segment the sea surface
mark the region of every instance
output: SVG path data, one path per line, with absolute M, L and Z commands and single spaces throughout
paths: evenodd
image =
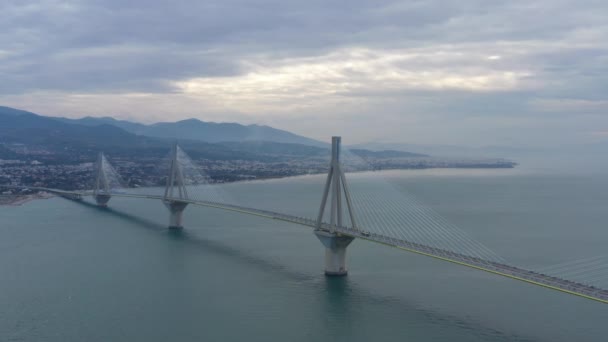
M 323 247 L 308 228 L 214 209 L 189 206 L 184 215 L 185 228 L 181 231 L 166 230 L 168 212 L 160 201 L 112 197 L 109 210 L 100 209 L 91 204 L 54 198 L 34 201 L 19 207 L 0 207 L 0 341 L 55 341 L 59 342 L 110 341 L 474 341 L 608 341 L 608 305 L 572 296 L 364 241 L 353 241 L 348 250 L 349 275 L 344 278 L 326 278 L 323 274 Z M 375 182 L 418 201 L 509 262 L 519 266 L 536 268 L 608 254 L 608 177 L 602 173 L 552 172 L 552 168 L 523 165 L 512 170 L 409 170 L 347 174 L 353 192 Z M 211 190 L 226 200 L 311 217 L 317 213 L 325 176 L 318 175 L 213 186 Z

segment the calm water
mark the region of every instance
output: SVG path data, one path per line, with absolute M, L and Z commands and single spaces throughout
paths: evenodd
M 0 206 L 0 341 L 428 341 L 607 341 L 608 306 L 362 241 L 355 241 L 349 248 L 349 277 L 329 280 L 322 275 L 323 249 L 310 230 L 298 226 L 192 206 L 185 212 L 186 229 L 178 233 L 166 230 L 167 210 L 157 201 L 112 198 L 110 211 L 57 198 L 32 202 L 19 208 Z M 549 174 L 541 170 L 521 168 L 513 170 L 448 170 L 402 171 L 349 175 L 353 187 L 382 178 L 396 190 L 417 198 L 513 264 L 530 267 L 557 264 L 566 260 L 608 254 L 608 177 L 593 175 Z M 304 215 L 314 214 L 319 204 L 323 175 L 226 185 L 214 189 L 232 200 Z

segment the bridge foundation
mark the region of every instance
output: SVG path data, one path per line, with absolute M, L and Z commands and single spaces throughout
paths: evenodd
M 321 230 L 315 230 L 315 234 L 317 237 L 326 248 L 325 255 L 325 276 L 347 276 L 346 255 L 347 246 L 355 239 L 352 237 L 346 236 Z
M 107 194 L 98 194 L 94 196 L 96 202 L 98 206 L 103 207 L 107 207 L 107 204 L 111 198 L 111 195 Z
M 170 214 L 169 221 L 169 229 L 182 229 L 183 225 L 182 221 L 183 213 L 188 204 L 187 202 L 175 201 L 164 201 L 165 206 L 169 209 Z

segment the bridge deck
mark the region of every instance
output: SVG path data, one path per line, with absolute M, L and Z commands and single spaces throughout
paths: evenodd
M 334 226 L 324 223 L 321 229 L 339 233 L 345 235 L 387 245 L 393 247 L 480 270 L 552 289 L 598 301 L 608 303 L 608 290 L 598 288 L 569 280 L 547 275 L 505 264 L 487 260 L 425 245 L 373 233 L 368 233 L 360 229 L 356 230 L 351 228 Z M 187 201 L 191 204 L 244 213 L 316 228 L 317 224 L 316 220 L 269 211 L 209 201 Z M 162 196 L 136 196 L 147 198 L 163 199 Z M 124 197 L 136 197 L 130 195 Z
M 354 229 L 346 227 L 333 226 L 323 222 L 321 229 L 390 246 L 418 254 L 453 263 L 532 284 L 605 303 L 608 303 L 608 290 L 603 289 L 569 280 L 547 275 L 505 264 L 462 254 L 451 251 L 365 231 L 361 229 Z M 242 213 L 302 225 L 316 229 L 318 224 L 315 220 L 264 210 L 210 201 L 205 201 L 174 199 L 174 200 L 196 205 Z M 65 191 L 54 189 L 28 187 L 32 189 L 47 191 L 61 196 L 76 197 L 92 195 L 92 192 L 83 192 Z M 117 197 L 139 198 L 164 200 L 164 196 L 152 195 L 117 193 L 110 194 Z

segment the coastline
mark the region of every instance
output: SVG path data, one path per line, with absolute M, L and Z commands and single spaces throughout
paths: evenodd
M 37 192 L 39 193 L 21 195 L 23 194 L 0 195 L 0 207 L 16 206 L 20 206 L 32 201 L 40 199 L 49 199 L 57 196 L 47 192 Z M 391 168 L 371 170 L 362 170 L 348 171 L 348 173 L 356 174 L 360 174 L 382 172 L 404 171 L 408 170 L 412 171 L 435 170 L 497 170 L 514 169 L 514 167 L 477 167 L 447 167 L 445 168 Z M 258 182 L 278 180 L 299 177 L 315 176 L 325 174 L 321 172 L 311 172 L 313 173 L 308 173 L 288 175 L 277 177 L 262 177 L 254 179 L 244 179 L 225 182 L 211 183 L 214 184 L 228 184 L 239 183 Z
M 49 199 L 57 196 L 46 192 L 39 192 L 34 194 L 20 195 L 0 195 L 0 207 L 9 206 L 20 206 L 25 204 L 31 201 L 42 199 Z

